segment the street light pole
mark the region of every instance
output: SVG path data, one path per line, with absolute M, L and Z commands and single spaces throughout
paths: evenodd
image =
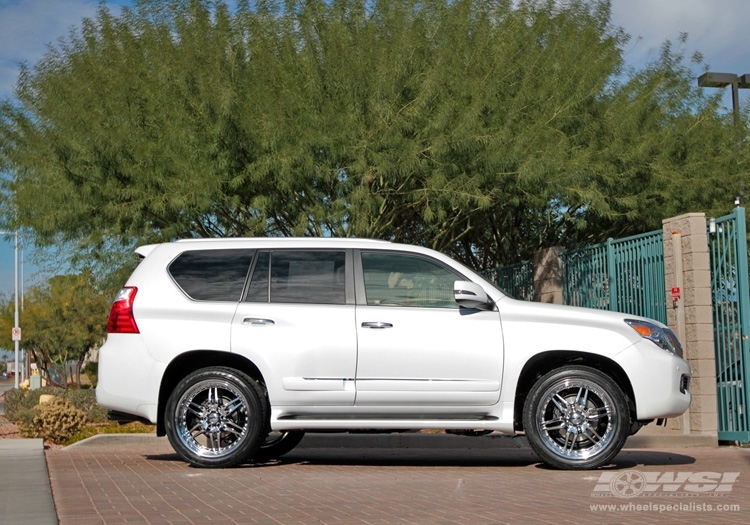
M 705 87 L 724 88 L 731 85 L 732 91 L 732 106 L 735 125 L 739 125 L 739 89 L 750 88 L 750 74 L 739 75 L 728 73 L 706 72 L 698 78 L 698 87 Z
M 15 351 L 14 380 L 14 385 L 17 390 L 19 387 L 19 350 L 20 338 L 19 315 L 19 296 L 18 292 L 19 287 L 18 272 L 19 267 L 18 260 L 18 229 L 14 232 L 10 232 L 0 231 L 0 235 L 6 235 L 13 234 L 15 239 L 14 248 L 14 255 L 15 260 L 14 264 L 15 268 L 14 291 L 15 308 L 14 321 L 13 336 Z M 17 337 L 16 334 L 17 330 L 19 332 Z
M 698 78 L 698 86 L 703 87 L 724 88 L 731 85 L 732 93 L 732 106 L 736 138 L 735 149 L 736 156 L 740 145 L 740 119 L 739 96 L 739 89 L 743 89 L 750 88 L 750 74 L 738 75 L 731 73 L 706 72 Z M 740 206 L 744 191 L 742 183 L 740 185 L 740 195 L 735 198 L 735 205 Z
M 15 257 L 15 273 L 14 286 L 15 290 L 14 297 L 15 303 L 14 328 L 18 329 L 20 327 L 19 322 L 19 316 L 18 273 L 18 229 L 15 233 L 14 253 Z M 14 337 L 15 361 L 14 386 L 16 390 L 19 388 L 19 354 L 20 336 Z

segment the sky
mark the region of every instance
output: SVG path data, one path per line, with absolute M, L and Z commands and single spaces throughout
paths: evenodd
M 651 59 L 656 58 L 664 41 L 669 40 L 676 46 L 682 33 L 688 33 L 688 39 L 683 48 L 687 57 L 700 50 L 711 71 L 741 74 L 750 73 L 750 56 L 745 39 L 746 24 L 750 17 L 750 0 L 612 0 L 612 22 L 631 35 L 631 41 L 627 44 L 625 57 L 628 64 L 640 69 Z M 44 53 L 48 44 L 54 44 L 59 37 L 67 35 L 72 26 L 80 27 L 81 19 L 95 15 L 98 0 L 0 0 L 0 99 L 11 98 L 20 63 L 34 64 Z M 10 296 L 14 287 L 14 256 L 12 238 L 4 240 L 0 238 L 0 292 Z M 24 274 L 26 283 L 33 282 L 36 269 L 27 259 Z M 129 0 L 106 2 L 115 12 Z M 731 111 L 731 99 L 728 87 L 723 99 L 727 111 Z M 750 100 L 741 89 L 741 106 Z M 703 71 L 696 69 L 696 79 Z M 29 254 L 33 247 L 27 247 L 25 254 Z

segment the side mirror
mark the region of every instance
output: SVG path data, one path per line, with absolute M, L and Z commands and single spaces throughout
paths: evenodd
M 488 308 L 491 303 L 490 299 L 482 287 L 475 283 L 468 281 L 454 281 L 454 297 L 456 302 L 461 306 L 469 308 L 477 308 L 484 309 Z

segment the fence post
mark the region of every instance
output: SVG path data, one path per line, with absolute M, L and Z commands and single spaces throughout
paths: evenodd
M 690 409 L 680 418 L 670 421 L 672 430 L 693 437 L 700 437 L 714 444 L 718 442 L 718 425 L 716 397 L 716 380 L 710 262 L 705 213 L 689 213 L 680 216 L 663 220 L 665 276 L 665 293 L 667 297 L 667 324 L 677 332 L 685 333 L 682 342 L 685 358 L 690 364 L 693 374 L 690 388 L 693 398 Z M 677 308 L 673 308 L 672 290 L 679 288 Z M 680 261 L 675 260 L 680 251 L 682 256 Z
M 534 301 L 539 302 L 557 304 L 562 304 L 563 300 L 562 283 L 562 268 L 560 254 L 564 249 L 561 247 L 554 247 L 537 251 L 534 255 L 533 261 L 534 269 Z
M 607 238 L 606 245 L 607 263 L 609 295 L 609 311 L 618 311 L 617 290 L 617 281 L 616 262 L 613 243 L 613 238 Z

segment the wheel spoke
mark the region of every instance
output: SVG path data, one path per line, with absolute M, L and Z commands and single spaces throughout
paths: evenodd
M 204 407 L 192 401 L 187 405 L 187 410 L 192 413 L 198 418 L 202 418 L 202 414 Z
M 587 438 L 594 444 L 601 442 L 602 438 L 594 429 L 593 427 L 589 426 L 584 434 L 585 437 Z
M 605 406 L 601 406 L 603 407 L 592 408 L 588 410 L 586 417 L 587 421 L 594 421 L 600 419 L 609 415 L 609 407 Z
M 226 412 L 227 417 L 240 408 L 244 406 L 243 402 L 241 398 L 238 397 L 224 404 L 223 407 Z
M 219 404 L 219 398 L 218 387 L 214 387 L 214 388 L 209 389 L 209 402 L 212 403 Z
M 202 422 L 198 422 L 198 423 L 188 430 L 188 431 L 192 436 L 196 431 L 198 436 L 199 435 L 205 433 Z
M 241 435 L 244 430 L 244 428 L 236 424 L 232 421 L 229 420 L 224 422 L 227 428 L 226 429 L 227 432 L 231 432 L 238 435 Z
M 220 450 L 221 446 L 220 439 L 220 433 L 218 432 L 210 432 L 209 437 L 210 443 L 210 447 L 213 451 L 217 451 Z
M 561 429 L 565 427 L 565 422 L 564 417 L 560 416 L 544 422 L 542 424 L 545 431 L 557 430 Z
M 559 410 L 563 412 L 567 409 L 569 405 L 567 401 L 558 393 L 557 393 L 551 400 Z
M 564 451 L 569 454 L 573 451 L 573 449 L 576 439 L 576 435 L 571 432 L 567 432 L 565 438 L 565 442 L 563 448 Z M 570 449 L 568 449 L 568 445 L 570 442 Z

